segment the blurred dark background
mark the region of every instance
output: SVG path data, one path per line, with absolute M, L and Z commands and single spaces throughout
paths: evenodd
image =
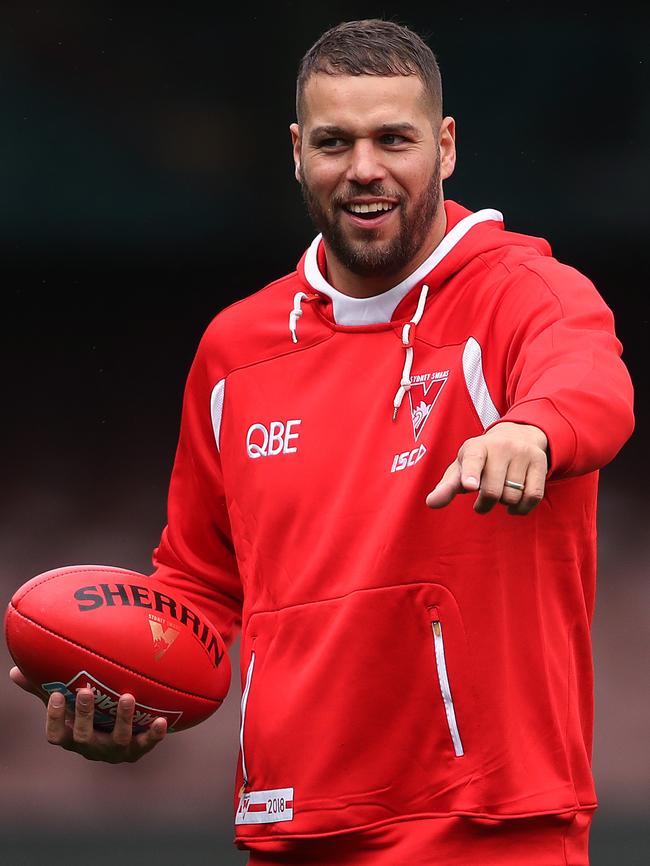
M 601 804 L 592 833 L 592 866 L 647 864 L 643 827 L 648 789 L 647 611 L 649 551 L 647 479 L 648 221 L 650 104 L 647 5 L 621 3 L 597 13 L 594 4 L 479 4 L 288 2 L 220 8 L 216 3 L 0 2 L 0 250 L 2 266 L 3 476 L 0 529 L 0 600 L 5 605 L 17 586 L 40 571 L 71 563 L 103 563 L 146 571 L 165 519 L 166 489 L 176 441 L 184 380 L 200 335 L 219 309 L 291 270 L 313 235 L 293 179 L 288 127 L 293 118 L 295 71 L 301 56 L 324 29 L 342 20 L 381 16 L 409 25 L 427 38 L 442 66 L 446 112 L 457 119 L 459 162 L 445 194 L 473 209 L 493 206 L 504 213 L 507 228 L 548 237 L 557 256 L 589 275 L 613 310 L 637 392 L 637 432 L 602 476 L 600 508 L 600 575 L 594 633 L 597 707 L 594 766 Z M 0 706 L 0 863 L 15 866 L 42 864 L 237 864 L 246 859 L 231 847 L 231 792 L 237 749 L 238 687 L 218 714 L 195 730 L 176 735 L 136 766 L 95 765 L 44 743 L 42 706 L 5 681 Z

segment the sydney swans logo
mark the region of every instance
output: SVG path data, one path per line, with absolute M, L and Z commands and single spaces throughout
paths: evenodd
M 169 627 L 165 628 L 167 625 L 166 621 L 150 614 L 149 619 L 149 623 L 151 630 L 154 649 L 154 660 L 158 662 L 174 642 L 179 633 L 176 629 Z
M 411 416 L 415 441 L 417 440 L 448 378 L 449 371 L 445 370 L 432 373 L 420 374 L 411 376 L 411 387 L 408 392 L 411 410 Z

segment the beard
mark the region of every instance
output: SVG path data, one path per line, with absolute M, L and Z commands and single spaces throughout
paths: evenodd
M 380 274 L 389 276 L 400 271 L 417 256 L 429 233 L 441 199 L 440 176 L 440 154 L 438 154 L 433 172 L 418 199 L 407 202 L 403 195 L 397 194 L 378 182 L 362 185 L 354 183 L 348 184 L 344 191 L 333 195 L 330 208 L 324 208 L 304 178 L 300 181 L 302 193 L 310 218 L 336 257 L 349 271 L 364 277 Z M 367 230 L 363 239 L 356 240 L 349 237 L 342 227 L 341 213 L 344 203 L 355 197 L 362 196 L 383 197 L 398 200 L 400 226 L 392 240 L 379 241 L 380 231 Z

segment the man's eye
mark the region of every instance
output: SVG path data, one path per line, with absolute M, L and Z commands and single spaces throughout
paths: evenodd
M 403 136 L 395 134 L 385 134 L 381 136 L 381 143 L 388 146 L 398 145 L 403 143 L 407 140 Z
M 334 149 L 343 146 L 345 143 L 344 139 L 331 137 L 324 139 L 319 142 L 319 147 L 327 149 Z

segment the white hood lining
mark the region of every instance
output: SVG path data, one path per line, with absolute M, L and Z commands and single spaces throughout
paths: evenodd
M 474 225 L 486 221 L 496 221 L 503 222 L 503 216 L 499 211 L 487 208 L 473 213 L 458 222 L 444 237 L 428 258 L 410 275 L 398 284 L 385 292 L 369 298 L 356 298 L 343 294 L 328 283 L 321 273 L 318 266 L 318 249 L 322 239 L 322 234 L 316 236 L 307 251 L 304 268 L 306 280 L 314 289 L 330 297 L 332 301 L 334 321 L 338 324 L 356 326 L 389 322 L 399 303 L 414 286 L 432 271 Z

